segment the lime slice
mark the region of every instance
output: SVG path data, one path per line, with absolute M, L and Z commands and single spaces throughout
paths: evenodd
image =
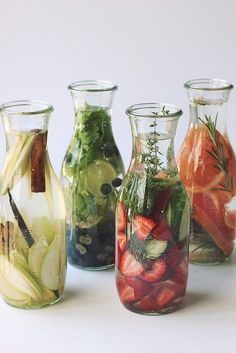
M 1 254 L 0 259 L 0 275 L 14 287 L 19 291 L 22 292 L 27 295 L 36 300 L 41 298 L 41 290 L 39 286 L 32 276 L 28 273 L 26 269 L 25 269 L 19 265 L 14 265 L 8 261 L 7 257 Z
M 41 271 L 41 266 L 44 258 L 46 254 L 48 249 L 48 245 L 46 241 L 42 239 L 38 241 L 34 243 L 34 244 L 29 250 L 29 254 L 28 259 L 29 265 L 31 269 L 36 275 L 40 275 Z
M 41 280 L 44 286 L 49 289 L 53 290 L 57 290 L 59 286 L 60 281 L 61 269 L 61 236 L 57 236 L 53 242 L 49 247 L 46 255 L 43 260 L 41 268 Z
M 88 191 L 93 194 L 97 196 L 105 196 L 101 191 L 101 189 L 102 185 L 107 184 L 111 184 L 112 182 L 116 177 L 116 172 L 112 165 L 108 162 L 105 160 L 96 160 L 88 166 L 84 171 L 84 175 L 85 185 Z

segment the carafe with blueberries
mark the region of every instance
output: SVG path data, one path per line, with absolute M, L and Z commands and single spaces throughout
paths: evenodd
M 113 136 L 111 124 L 111 109 L 114 93 L 118 87 L 110 82 L 90 80 L 92 81 L 79 81 L 71 84 L 68 88 L 72 96 L 75 112 L 75 126 L 71 142 L 66 153 L 62 167 L 61 177 L 67 209 L 67 246 L 69 263 L 79 268 L 89 270 L 105 270 L 114 266 L 115 244 L 115 211 L 118 193 L 124 174 L 124 166 Z

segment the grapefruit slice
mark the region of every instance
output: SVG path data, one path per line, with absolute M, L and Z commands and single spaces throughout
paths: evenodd
M 208 128 L 204 125 L 200 125 L 191 127 L 185 141 L 180 150 L 178 160 L 178 166 L 182 180 L 188 192 L 195 193 L 208 191 L 218 186 L 218 184 L 223 180 L 225 173 L 216 167 L 217 163 L 215 159 L 210 153 L 215 147 L 210 138 Z M 225 158 L 229 157 L 228 144 L 223 137 L 217 130 L 217 135 L 219 143 L 222 144 Z

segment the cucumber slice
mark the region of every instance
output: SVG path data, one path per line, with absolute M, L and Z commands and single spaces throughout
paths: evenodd
M 152 240 L 148 240 L 146 244 L 146 258 L 152 259 L 156 259 L 157 258 L 163 254 L 167 247 L 167 241 L 165 241 L 154 239 L 150 239 Z
M 41 271 L 41 267 L 43 260 L 47 253 L 48 249 L 48 245 L 46 241 L 42 239 L 34 243 L 34 245 L 29 249 L 29 253 L 28 260 L 30 268 L 36 275 L 40 276 Z
M 189 204 L 187 200 L 186 200 L 181 219 L 179 230 L 179 240 L 182 241 L 187 237 L 189 231 L 190 215 Z
M 53 242 L 49 247 L 46 255 L 43 260 L 41 268 L 41 280 L 44 286 L 49 289 L 53 290 L 57 290 L 59 286 L 61 273 L 61 241 L 61 236 L 57 236 Z
M 25 269 L 19 265 L 14 265 L 8 261 L 7 257 L 1 254 L 0 259 L 0 273 L 3 278 L 20 291 L 29 296 L 35 300 L 37 300 L 41 298 L 41 290 L 39 286 L 32 276 L 28 273 L 26 269 Z

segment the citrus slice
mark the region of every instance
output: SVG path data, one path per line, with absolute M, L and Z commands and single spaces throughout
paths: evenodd
M 112 165 L 108 162 L 105 160 L 96 160 L 90 164 L 84 171 L 84 178 L 86 187 L 89 192 L 97 196 L 103 196 L 104 198 L 105 194 L 101 191 L 102 186 L 108 184 L 108 185 L 112 183 L 112 182 L 116 177 L 116 172 Z
M 225 223 L 224 212 L 221 208 L 220 199 L 216 197 L 216 195 L 210 192 L 208 193 L 200 194 L 195 194 L 193 198 L 193 218 L 205 229 L 215 242 L 218 247 L 226 254 L 231 254 L 233 247 L 233 240 L 235 235 L 235 231 L 229 228 Z
M 218 185 L 223 179 L 225 175 L 217 166 L 217 161 L 211 153 L 215 147 L 210 138 L 208 128 L 204 125 L 200 125 L 196 127 L 192 125 L 185 140 L 180 150 L 178 161 L 178 166 L 182 180 L 187 190 L 187 191 L 195 193 L 208 191 L 218 186 Z M 225 158 L 228 158 L 229 153 L 228 148 L 228 144 L 223 136 L 217 130 L 217 138 L 222 147 Z
M 49 247 L 47 253 L 44 258 L 42 263 L 41 270 L 41 280 L 44 286 L 49 289 L 53 290 L 57 290 L 59 286 L 61 273 L 61 236 L 57 236 L 53 242 Z
M 19 291 L 27 295 L 36 300 L 40 299 L 41 297 L 41 290 L 38 284 L 37 283 L 29 273 L 23 268 L 19 265 L 14 265 L 8 261 L 7 257 L 1 254 L 0 259 L 0 273 L 3 279 L 4 279 L 10 283 L 10 285 L 17 289 Z

